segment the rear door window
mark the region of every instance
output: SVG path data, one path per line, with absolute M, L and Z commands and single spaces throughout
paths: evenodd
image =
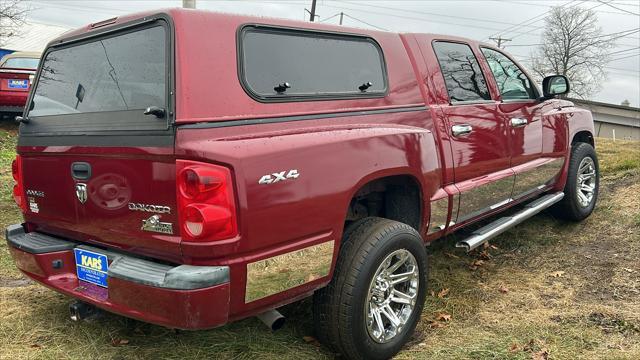
M 433 43 L 433 47 L 437 57 L 446 85 L 451 103 L 484 101 L 491 99 L 484 77 L 477 60 L 468 44 L 439 41 Z
M 274 28 L 258 26 L 245 26 L 241 32 L 240 67 L 242 81 L 246 91 L 257 100 L 274 101 L 287 101 L 320 98 L 367 97 L 384 96 L 387 88 L 386 70 L 381 49 L 375 41 L 367 37 L 310 31 Z

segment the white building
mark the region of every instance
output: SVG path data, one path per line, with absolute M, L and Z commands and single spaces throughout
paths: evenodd
M 10 37 L 4 40 L 2 44 L 0 44 L 0 49 L 5 53 L 20 51 L 25 51 L 42 52 L 46 46 L 48 42 L 71 29 L 67 27 L 36 22 L 29 20 L 22 26 L 21 26 L 19 34 Z
M 597 137 L 614 138 L 619 139 L 636 140 L 640 140 L 640 108 L 628 106 L 605 103 L 587 100 L 569 99 L 576 104 L 576 106 L 590 110 L 593 115 L 595 126 L 595 132 Z

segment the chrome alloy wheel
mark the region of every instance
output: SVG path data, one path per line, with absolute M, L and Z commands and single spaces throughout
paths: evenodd
M 402 249 L 393 252 L 382 261 L 370 283 L 367 300 L 365 304 L 365 316 L 369 335 L 376 343 L 387 343 L 403 331 L 416 305 L 416 300 L 420 283 L 419 270 L 416 259 L 408 250 Z
M 597 176 L 594 162 L 591 157 L 586 157 L 582 159 L 578 168 L 577 179 L 577 195 L 579 204 L 583 207 L 588 207 L 591 203 L 593 199 L 595 191 Z

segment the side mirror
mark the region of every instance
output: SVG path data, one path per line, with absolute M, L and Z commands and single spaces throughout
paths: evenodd
M 561 75 L 552 75 L 544 78 L 542 83 L 543 91 L 543 98 L 549 99 L 559 95 L 567 94 L 569 92 L 570 88 L 568 80 L 565 76 Z

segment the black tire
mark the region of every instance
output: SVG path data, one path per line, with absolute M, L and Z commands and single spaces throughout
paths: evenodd
M 315 292 L 313 300 L 313 312 L 317 338 L 334 351 L 350 359 L 387 359 L 395 355 L 410 338 L 420 318 L 426 294 L 427 282 L 427 257 L 423 239 L 411 226 L 392 220 L 370 217 L 359 221 L 348 228 L 344 236 L 332 281 L 324 288 Z M 417 269 L 417 289 L 413 288 L 415 304 L 399 332 L 383 343 L 374 340 L 367 327 L 368 298 L 372 281 L 382 264 L 389 256 L 399 252 L 403 254 L 410 253 L 415 261 L 415 266 L 399 269 Z M 400 260 L 394 257 L 390 259 L 392 264 L 396 263 L 393 259 Z M 410 286 L 408 281 L 405 286 Z
M 566 220 L 573 221 L 580 221 L 588 217 L 594 210 L 598 195 L 599 189 L 599 168 L 597 156 L 594 147 L 587 143 L 577 143 L 572 146 L 567 179 L 564 190 L 565 197 L 552 208 L 553 214 Z M 593 194 L 587 204 L 581 203 L 578 177 L 581 164 L 588 163 L 589 159 L 592 161 L 595 169 L 595 174 Z

